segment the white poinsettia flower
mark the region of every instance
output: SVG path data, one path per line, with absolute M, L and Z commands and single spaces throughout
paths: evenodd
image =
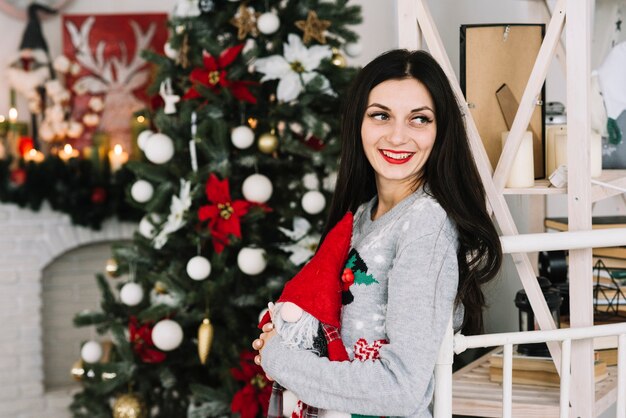
M 316 250 L 319 242 L 320 236 L 319 234 L 308 234 L 312 225 L 304 218 L 300 217 L 294 217 L 293 230 L 289 230 L 280 226 L 278 229 L 294 242 L 289 244 L 285 244 L 280 246 L 281 249 L 291 253 L 289 259 L 294 265 L 298 266 L 304 263 L 312 257 Z
M 299 266 L 309 260 L 314 255 L 319 243 L 320 235 L 316 234 L 307 235 L 294 244 L 285 245 L 279 247 L 284 250 L 291 253 L 289 259 L 295 266 Z
M 276 79 L 280 79 L 277 89 L 277 97 L 279 101 L 290 102 L 298 97 L 306 85 L 316 78 L 320 78 L 322 82 L 321 91 L 328 94 L 335 94 L 330 87 L 330 82 L 322 75 L 314 71 L 319 67 L 322 60 L 332 56 L 331 48 L 326 45 L 318 45 L 307 48 L 296 34 L 288 34 L 288 42 L 284 44 L 284 56 L 278 55 L 257 59 L 255 63 L 256 70 L 263 74 L 262 82 Z
M 283 227 L 278 227 L 278 229 L 290 239 L 293 241 L 297 241 L 306 235 L 310 229 L 311 225 L 309 221 L 302 217 L 296 216 L 293 220 L 293 230 L 289 230 Z
M 170 213 L 158 234 L 153 238 L 153 245 L 155 249 L 161 249 L 167 242 L 170 234 L 177 231 L 185 225 L 184 216 L 192 204 L 191 195 L 191 182 L 185 180 L 181 180 L 181 184 L 179 196 L 173 195 L 170 207 Z

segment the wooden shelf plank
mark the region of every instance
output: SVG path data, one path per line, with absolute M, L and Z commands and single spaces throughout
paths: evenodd
M 527 188 L 503 188 L 503 194 L 516 195 L 544 195 L 567 194 L 567 188 L 559 188 L 553 187 L 547 179 L 537 179 L 533 187 Z M 626 170 L 620 169 L 604 169 L 601 176 L 596 179 L 593 179 L 619 187 L 626 188 Z M 624 193 L 618 190 L 597 185 L 592 185 L 592 196 L 591 200 L 594 202 Z
M 496 348 L 453 374 L 453 414 L 483 417 L 502 417 L 502 387 L 500 383 L 490 382 L 489 377 L 489 358 L 491 354 L 501 350 Z M 542 387 L 526 385 L 513 384 L 513 395 L 512 416 L 528 418 L 559 418 L 559 387 Z M 616 401 L 617 393 L 617 366 L 607 366 L 608 377 L 596 384 L 595 391 L 595 412 L 598 416 L 607 409 Z
M 613 170 L 605 169 L 597 180 L 606 183 L 622 188 L 626 188 L 626 170 Z M 618 190 L 597 185 L 593 185 L 591 192 L 591 200 L 594 202 L 621 194 L 622 192 Z

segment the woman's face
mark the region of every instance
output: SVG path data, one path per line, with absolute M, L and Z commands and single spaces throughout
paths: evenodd
M 374 170 L 379 193 L 388 190 L 402 190 L 406 192 L 414 191 L 415 177 L 423 168 L 431 152 L 436 136 L 435 108 L 430 94 L 424 85 L 413 77 L 399 80 L 387 80 L 374 87 L 370 92 L 361 130 L 362 142 L 365 154 Z

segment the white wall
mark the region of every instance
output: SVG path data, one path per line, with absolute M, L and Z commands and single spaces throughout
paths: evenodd
M 348 58 L 348 62 L 352 65 L 363 65 L 380 53 L 395 46 L 394 1 L 368 0 L 357 0 L 353 2 L 362 6 L 363 10 L 363 23 L 355 28 L 359 34 L 362 42 L 366 47 L 362 55 L 355 58 Z M 74 14 L 107 14 L 153 12 L 170 12 L 177 0 L 138 0 L 116 1 L 97 1 L 74 0 L 63 9 L 61 13 Z M 25 22 L 0 12 L 0 49 L 3 53 L 0 58 L 0 114 L 6 115 L 9 107 L 9 90 L 6 80 L 6 66 L 15 58 L 25 26 Z M 45 18 L 43 25 L 43 30 L 49 45 L 51 56 L 54 57 L 61 53 L 61 20 L 59 16 Z M 27 110 L 23 100 L 18 100 L 18 110 L 23 116 Z

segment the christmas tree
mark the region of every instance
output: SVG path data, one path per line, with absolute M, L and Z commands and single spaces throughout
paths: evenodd
M 253 363 L 250 345 L 259 332 L 256 326 L 267 302 L 275 299 L 284 285 L 314 253 L 325 219 L 325 209 L 332 193 L 339 149 L 339 112 L 355 70 L 347 67 L 343 53 L 356 56 L 361 48 L 350 26 L 360 22 L 360 9 L 344 0 L 251 0 L 246 2 L 219 0 L 183 0 L 176 5 L 169 23 L 171 35 L 163 54 L 144 53 L 157 69 L 152 94 L 160 94 L 164 102 L 150 114 L 153 128 L 140 134 L 137 142 L 146 158 L 126 165 L 137 177 L 127 191 L 127 200 L 145 213 L 132 242 L 115 244 L 107 271 L 119 278 L 115 290 L 101 274 L 96 278 L 102 294 L 101 312 L 80 312 L 75 319 L 76 326 L 94 326 L 103 339 L 86 342 L 81 349 L 81 361 L 72 372 L 83 384 L 71 407 L 75 417 L 183 417 L 221 416 L 238 413 L 247 418 L 264 414 L 271 387 L 260 368 Z

